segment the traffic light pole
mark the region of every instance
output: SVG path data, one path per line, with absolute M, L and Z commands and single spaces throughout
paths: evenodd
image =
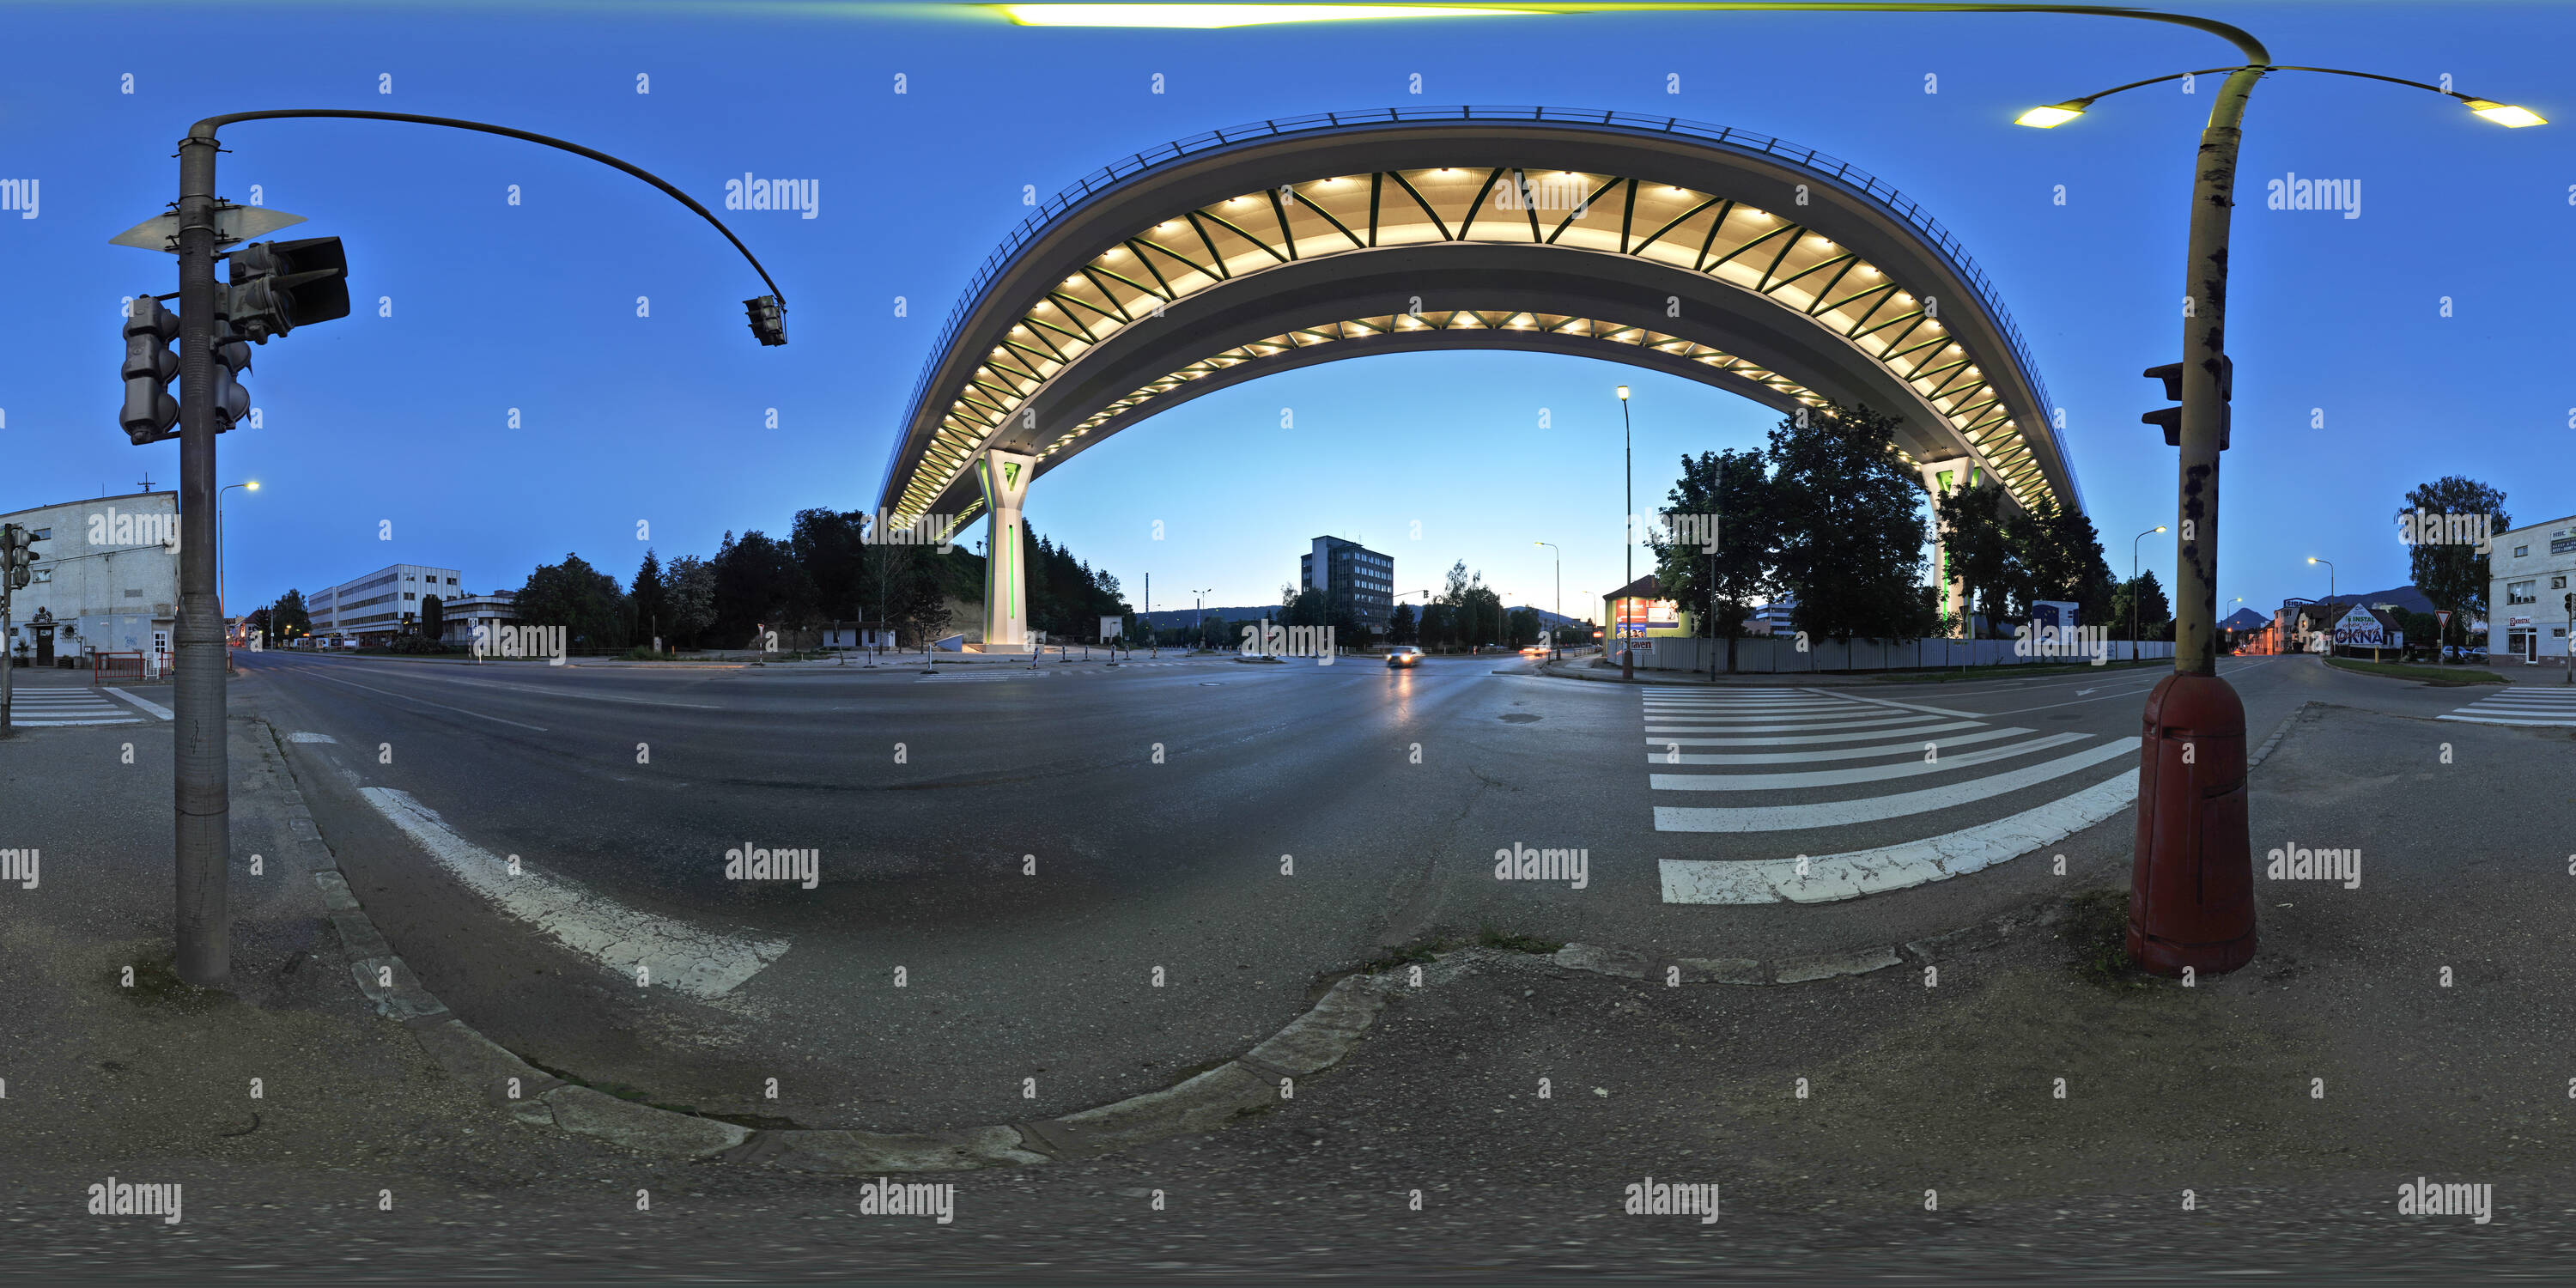
M 180 356 L 181 551 L 173 703 L 177 974 L 187 984 L 217 989 L 229 984 L 229 811 L 225 681 L 215 585 L 217 424 L 214 379 L 215 262 L 217 247 L 215 184 L 218 147 L 212 130 L 200 127 L 181 142 L 178 222 L 181 344 Z
M 2224 341 L 2231 219 L 2242 119 L 2251 92 L 2271 62 L 2258 42 L 2242 37 L 2249 64 L 2228 74 L 2199 144 L 2188 238 L 2179 437 L 2175 671 L 2152 691 L 2143 714 L 2138 818 L 2126 948 L 2140 967 L 2160 975 L 2217 974 L 2237 969 L 2252 958 L 2256 944 L 2247 799 L 2245 718 L 2241 698 L 2215 671 L 2220 460 L 2226 414 Z

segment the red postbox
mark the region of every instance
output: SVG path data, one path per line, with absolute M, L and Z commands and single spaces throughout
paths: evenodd
M 2138 802 L 2138 826 L 2126 941 L 2129 957 L 2151 973 L 2178 977 L 2188 966 L 2197 975 L 2221 974 L 2242 967 L 2255 954 L 2256 928 L 2247 798 L 2244 707 L 2230 685 L 2213 675 L 2174 674 L 2158 684 L 2145 706 Z

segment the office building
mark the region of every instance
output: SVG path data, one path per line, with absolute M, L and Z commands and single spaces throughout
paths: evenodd
M 2571 578 L 2576 576 L 2576 516 L 2568 516 L 2495 534 L 2490 560 L 2489 610 L 2491 660 L 2502 663 L 2508 655 L 2529 663 L 2568 658 Z
M 1324 592 L 1329 610 L 1347 612 L 1362 628 L 1379 635 L 1388 630 L 1393 604 L 1392 558 L 1338 537 L 1320 536 L 1313 539 L 1311 552 L 1300 556 L 1300 587 Z
M 382 644 L 400 632 L 405 614 L 417 615 L 423 595 L 436 595 L 442 600 L 463 597 L 458 570 L 399 563 L 308 596 L 306 602 L 314 636 L 352 638 L 367 644 Z

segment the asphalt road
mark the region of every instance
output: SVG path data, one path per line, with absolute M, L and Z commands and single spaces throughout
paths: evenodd
M 1663 860 L 1778 860 L 1898 845 L 2011 818 L 2131 772 L 2140 703 L 2162 668 L 1947 684 L 1728 688 L 1703 707 L 1669 692 L 1543 677 L 1515 659 L 1433 659 L 1418 671 L 1201 659 L 1160 666 L 1066 665 L 924 677 L 915 668 L 692 670 L 486 666 L 244 654 L 234 697 L 309 740 L 287 748 L 326 836 L 378 924 L 438 996 L 531 1062 L 675 1105 L 808 1126 L 926 1129 L 1058 1114 L 1158 1087 L 1240 1052 L 1298 1013 L 1331 977 L 1408 940 L 1495 930 L 1683 956 L 1776 958 L 1917 939 L 2126 869 L 2134 815 L 2125 809 L 2061 843 L 2068 875 L 2040 857 L 1844 903 L 1667 904 Z M 2228 661 L 2255 742 L 2311 698 L 2429 717 L 2477 696 L 2332 673 L 2306 658 Z M 1586 882 L 1495 879 L 1496 850 L 1582 849 Z M 727 850 L 814 851 L 816 881 L 727 879 Z M 1672 831 L 1668 808 L 1760 811 L 1761 830 Z M 1912 802 L 1881 818 L 1812 811 L 1900 795 Z M 1672 757 L 1817 756 L 1831 758 L 1711 765 Z M 2011 773 L 2081 761 L 2025 784 Z M 639 987 L 638 959 L 664 973 Z

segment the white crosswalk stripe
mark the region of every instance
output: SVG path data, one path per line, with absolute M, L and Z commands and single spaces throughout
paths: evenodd
M 144 723 L 144 717 L 134 709 L 117 703 L 106 696 L 85 689 L 17 688 L 12 693 L 10 723 L 14 727 L 46 727 Z
M 2576 726 L 2576 689 L 2515 685 L 2490 694 L 2439 718 L 2446 720 L 2520 726 Z
M 1681 833 L 1756 833 L 1834 829 L 1973 805 L 2037 786 L 2075 780 L 2069 794 L 2041 806 L 1918 841 L 1816 857 L 1661 860 L 1666 902 L 1743 903 L 1834 900 L 1940 880 L 2013 858 L 2108 817 L 2134 800 L 2138 740 L 1994 725 L 1967 712 L 1815 689 L 1727 690 L 1648 687 L 1640 703 L 1657 831 Z M 1664 804 L 1704 793 L 1801 793 L 1899 783 L 1957 772 L 1959 777 L 1918 788 L 1891 787 L 1839 800 L 1754 800 L 1742 805 Z M 2125 769 L 2104 780 L 2098 771 L 2117 763 Z

